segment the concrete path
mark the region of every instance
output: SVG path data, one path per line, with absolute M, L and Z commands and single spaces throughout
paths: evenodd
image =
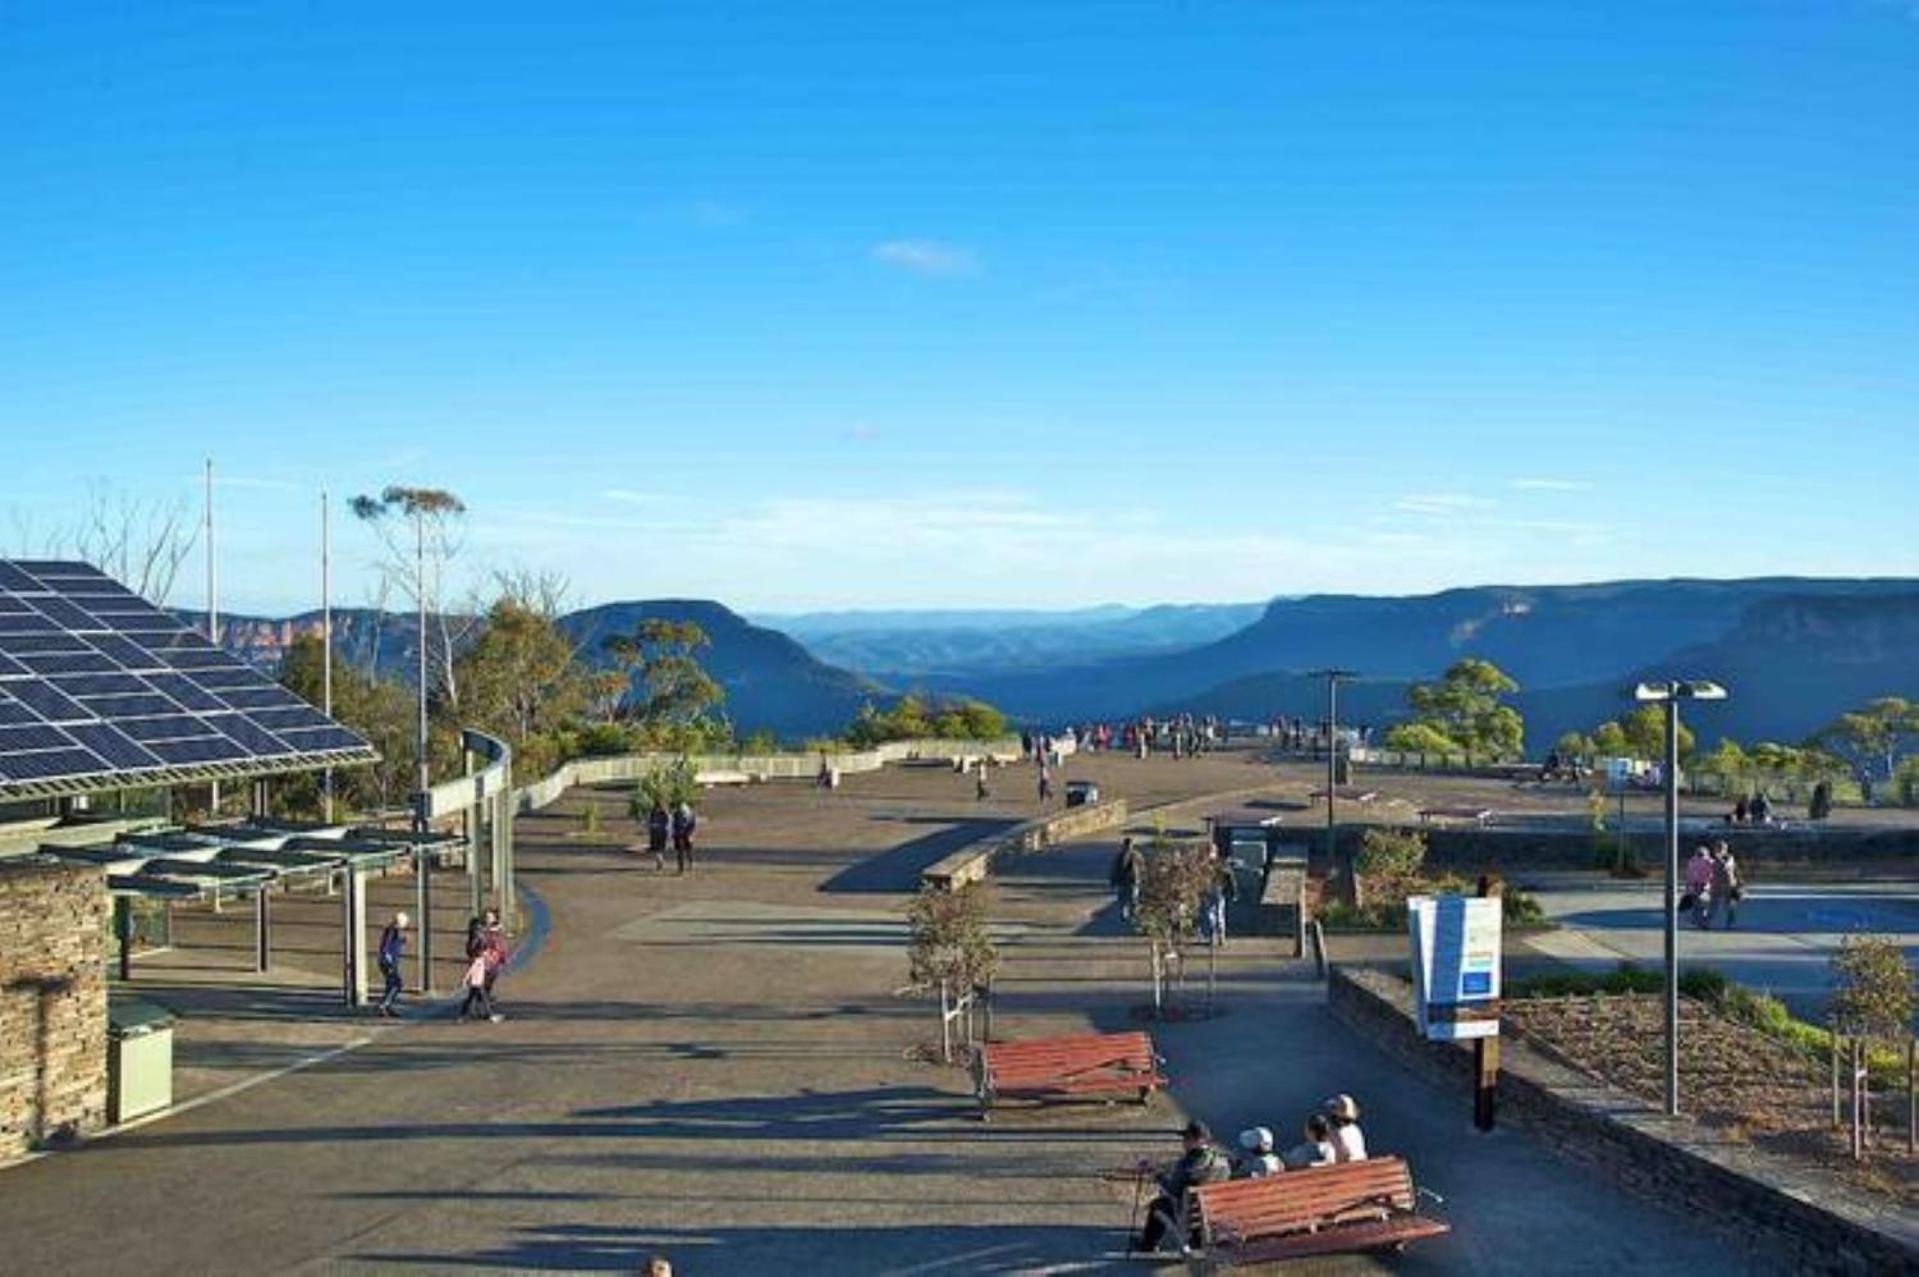
M 1736 1272 L 1742 1266 L 1679 1219 L 1645 1207 L 1512 1135 L 1473 1136 L 1464 1095 L 1442 1095 L 1379 1057 L 1329 1018 L 1318 985 L 1264 941 L 1235 940 L 1220 967 L 1222 1017 L 1153 1029 L 1179 1084 L 1151 1107 L 1090 1105 L 1006 1113 L 978 1122 L 964 1072 L 918 1062 L 938 1028 L 925 1003 L 901 998 L 900 910 L 920 864 L 1020 814 L 974 804 L 959 780 L 910 770 L 858 779 L 834 796 L 774 786 L 714 796 L 703 866 L 688 878 L 654 874 L 623 853 L 567 840 L 588 802 L 613 826 L 623 800 L 589 793 L 521 824 L 523 866 L 550 913 L 551 933 L 536 964 L 504 982 L 505 1024 L 425 1020 L 316 1067 L 160 1124 L 5 1172 L 0 1196 L 1 1272 L 81 1274 L 528 1270 L 633 1271 L 655 1250 L 672 1256 L 680 1273 L 980 1273 L 1117 1271 L 1132 1191 L 1098 1173 L 1174 1147 L 1170 1133 L 1189 1111 L 1212 1121 L 1223 1136 L 1256 1121 L 1284 1130 L 1335 1089 L 1360 1096 L 1375 1147 L 1406 1153 L 1457 1229 L 1396 1265 L 1410 1272 Z M 1141 946 L 1121 930 L 1102 887 L 1112 844 L 1093 843 L 1019 860 L 999 886 L 995 915 L 1008 943 L 998 1014 L 1003 1035 L 1129 1025 L 1146 994 Z M 1203 762 L 1182 775 L 1170 761 L 1141 771 L 1142 789 L 1173 797 L 1182 783 L 1227 789 Z M 1375 1261 L 1346 1259 L 1292 1271 L 1373 1271 Z
M 1683 922 L 1680 941 L 1681 964 L 1712 967 L 1743 985 L 1772 992 L 1802 1017 L 1817 1019 L 1831 987 L 1830 958 L 1848 934 L 1871 934 L 1890 937 L 1904 944 L 1909 960 L 1919 963 L 1919 881 L 1879 880 L 1868 882 L 1763 882 L 1750 885 L 1734 928 L 1725 928 L 1723 917 L 1708 931 Z M 1541 875 L 1527 886 L 1562 929 L 1528 938 L 1527 949 L 1577 966 L 1607 970 L 1626 959 L 1655 970 L 1663 960 L 1663 887 L 1657 880 L 1622 883 L 1592 875 Z

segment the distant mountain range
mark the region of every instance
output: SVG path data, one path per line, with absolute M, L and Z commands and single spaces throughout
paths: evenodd
M 558 625 L 578 643 L 582 657 L 598 665 L 610 664 L 602 649 L 605 638 L 634 631 L 641 619 L 691 620 L 699 624 L 712 642 L 701 663 L 727 693 L 722 709 L 742 735 L 763 728 L 787 738 L 836 731 L 849 723 L 862 701 L 881 693 L 869 680 L 818 661 L 789 636 L 751 624 L 717 602 L 665 599 L 616 603 L 575 611 L 560 618 Z M 347 608 L 333 610 L 335 644 L 343 661 L 411 682 L 417 669 L 416 620 L 411 614 L 383 613 L 373 609 Z M 221 624 L 224 644 L 264 669 L 276 669 L 287 648 L 299 635 L 321 633 L 322 615 L 317 610 L 283 618 L 222 615 Z M 205 614 L 181 611 L 191 624 L 202 624 Z M 471 624 L 463 618 L 453 623 L 460 630 Z
M 1220 639 L 1255 621 L 1265 608 L 1261 603 L 1235 604 L 1170 604 L 1138 609 L 1116 605 L 1067 611 L 1002 610 L 905 612 L 833 612 L 762 618 L 797 638 L 820 660 L 863 672 L 884 683 L 910 683 L 931 674 L 963 681 L 979 675 L 993 676 L 1014 670 L 1043 670 L 1065 664 L 1177 651 Z
M 714 640 L 705 664 L 727 692 L 726 710 L 740 732 L 766 727 L 787 738 L 842 728 L 863 700 L 904 688 L 981 697 L 1022 721 L 1052 724 L 1186 710 L 1246 719 L 1323 713 L 1323 684 L 1308 672 L 1329 664 L 1360 670 L 1362 677 L 1342 691 L 1343 718 L 1382 725 L 1403 715 L 1406 686 L 1469 654 L 1491 660 L 1519 680 L 1529 746 L 1538 754 L 1565 729 L 1588 729 L 1626 707 L 1622 693 L 1640 678 L 1675 676 L 1714 677 L 1732 689 L 1731 701 L 1690 715 L 1702 738 L 1798 740 L 1842 711 L 1878 694 L 1919 695 L 1919 579 L 1760 578 L 1734 581 L 1673 580 L 1534 587 L 1477 587 L 1409 597 L 1326 595 L 1278 599 L 1266 605 L 1203 605 L 1062 612 L 823 613 L 784 618 L 792 634 L 750 622 L 716 602 L 680 599 L 622 602 L 569 613 L 560 624 L 597 661 L 605 636 L 631 631 L 644 616 L 695 620 Z M 334 613 L 336 640 L 346 660 L 410 678 L 414 653 L 412 617 L 341 608 Z M 317 613 L 285 618 L 223 617 L 227 643 L 269 668 L 298 633 L 318 631 Z
M 1919 694 L 1919 648 L 1890 641 L 1919 615 L 1919 580 L 1766 578 L 1734 581 L 1650 581 L 1543 587 L 1479 587 L 1411 597 L 1323 596 L 1275 600 L 1257 621 L 1227 637 L 1185 651 L 953 678 L 934 674 L 921 680 L 932 691 L 970 690 L 1017 716 L 1061 722 L 1181 708 L 1248 719 L 1323 712 L 1323 684 L 1301 675 L 1324 665 L 1358 669 L 1365 677 L 1342 693 L 1355 720 L 1387 721 L 1403 714 L 1405 684 L 1434 676 L 1463 655 L 1484 657 L 1512 674 L 1524 689 L 1519 700 L 1535 748 L 1569 727 L 1585 728 L 1620 711 L 1619 690 L 1643 676 L 1672 671 L 1741 682 L 1740 707 L 1703 712 L 1706 731 L 1794 740 L 1869 694 Z

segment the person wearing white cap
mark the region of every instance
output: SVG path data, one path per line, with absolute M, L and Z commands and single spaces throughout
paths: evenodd
M 1242 1178 L 1261 1178 L 1278 1173 L 1282 1168 L 1279 1157 L 1274 1153 L 1274 1138 L 1270 1128 L 1256 1127 L 1241 1131 L 1237 1139 L 1243 1155 L 1237 1160 Z
M 379 942 L 377 959 L 379 968 L 384 980 L 384 992 L 378 1004 L 378 1013 L 385 1018 L 396 1018 L 398 1014 L 396 1007 L 404 984 L 399 970 L 406 946 L 406 931 L 410 921 L 405 911 L 398 911 L 383 931 Z
M 1325 1103 L 1325 1110 L 1332 1127 L 1332 1141 L 1337 1162 L 1353 1162 L 1367 1159 L 1367 1151 L 1363 1133 L 1358 1123 L 1359 1107 L 1350 1095 L 1338 1094 Z

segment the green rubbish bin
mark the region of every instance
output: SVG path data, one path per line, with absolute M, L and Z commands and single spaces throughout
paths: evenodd
M 116 1125 L 172 1105 L 173 1014 L 164 1008 L 139 999 L 110 999 L 108 1021 L 108 1119 Z

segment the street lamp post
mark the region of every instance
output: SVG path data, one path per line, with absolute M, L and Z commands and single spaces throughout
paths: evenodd
M 1674 680 L 1658 683 L 1641 683 L 1634 691 L 1636 701 L 1665 705 L 1664 791 L 1665 803 L 1664 957 L 1665 1109 L 1668 1116 L 1678 1116 L 1678 879 L 1679 873 L 1678 758 L 1679 705 L 1682 700 L 1724 700 L 1727 695 L 1725 689 L 1711 682 Z
M 1326 784 L 1326 861 L 1328 874 L 1340 872 L 1336 840 L 1336 805 L 1338 741 L 1337 690 L 1340 681 L 1349 681 L 1358 675 L 1354 670 L 1330 667 L 1312 672 L 1313 676 L 1326 679 L 1328 702 L 1327 775 Z M 1347 889 L 1353 903 L 1357 903 L 1357 885 L 1351 873 L 1346 872 Z

